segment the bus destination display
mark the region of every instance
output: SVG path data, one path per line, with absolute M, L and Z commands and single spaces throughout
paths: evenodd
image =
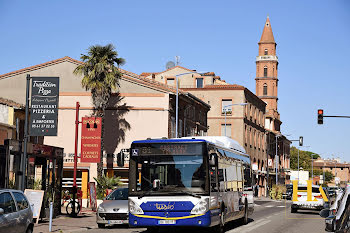
M 198 144 L 163 144 L 159 145 L 155 144 L 149 144 L 138 147 L 138 155 L 140 156 L 155 155 L 190 155 L 201 154 L 201 151 L 202 145 Z

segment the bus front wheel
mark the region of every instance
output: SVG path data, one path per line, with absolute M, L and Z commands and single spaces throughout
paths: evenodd
M 147 227 L 147 232 L 152 233 L 156 233 L 160 230 L 156 227 Z

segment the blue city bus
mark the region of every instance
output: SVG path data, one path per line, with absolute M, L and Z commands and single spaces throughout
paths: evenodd
M 199 227 L 210 227 L 215 226 L 221 233 L 225 224 L 233 220 L 241 220 L 245 225 L 248 221 L 248 216 L 254 211 L 250 157 L 246 154 L 244 149 L 235 141 L 227 137 L 211 137 L 200 137 L 172 139 L 159 139 L 135 141 L 131 144 L 129 166 L 129 225 L 133 227 L 146 227 L 150 230 L 156 230 L 160 227 L 178 226 Z

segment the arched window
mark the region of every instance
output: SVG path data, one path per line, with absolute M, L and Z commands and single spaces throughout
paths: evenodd
M 268 55 L 268 49 L 265 49 L 264 51 L 264 55 Z
M 267 66 L 265 66 L 264 69 L 264 77 L 267 77 Z
M 263 95 L 266 96 L 267 94 L 267 86 L 266 82 L 263 86 Z

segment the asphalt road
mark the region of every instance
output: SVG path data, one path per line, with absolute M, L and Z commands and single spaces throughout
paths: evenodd
M 256 201 L 255 211 L 250 217 L 248 225 L 242 225 L 236 222 L 231 223 L 225 227 L 225 232 L 228 233 L 285 233 L 323 233 L 325 225 L 324 223 L 324 219 L 319 216 L 317 211 L 298 211 L 298 213 L 290 213 L 290 201 L 285 202 L 285 201 L 280 202 L 272 201 Z M 146 228 L 130 228 L 126 226 L 112 226 L 105 229 L 91 229 L 80 232 L 99 233 L 111 232 L 126 233 L 146 233 Z M 214 232 L 213 229 L 200 229 L 178 228 L 173 227 L 171 228 L 163 229 L 159 232 L 175 232 L 182 233 L 189 232 L 193 233 Z

